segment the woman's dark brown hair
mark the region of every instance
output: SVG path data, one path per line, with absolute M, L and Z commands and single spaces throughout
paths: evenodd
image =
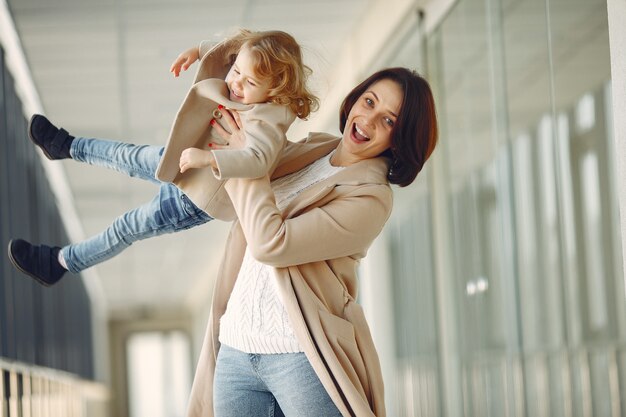
M 348 115 L 354 105 L 359 98 L 371 85 L 380 80 L 387 79 L 394 81 L 400 86 L 404 94 L 401 108 L 391 134 L 391 148 L 381 154 L 391 159 L 391 163 L 388 175 L 389 182 L 403 187 L 412 183 L 435 148 L 438 137 L 437 119 L 433 96 L 429 84 L 425 79 L 415 72 L 404 68 L 398 67 L 384 69 L 373 74 L 353 89 L 345 98 L 340 109 L 340 129 L 343 134 Z

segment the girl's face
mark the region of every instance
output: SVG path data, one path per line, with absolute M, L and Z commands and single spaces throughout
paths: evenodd
M 342 153 L 348 163 L 353 163 L 378 156 L 391 146 L 391 133 L 402 106 L 403 92 L 399 84 L 389 79 L 382 79 L 370 85 L 354 104 L 349 113 L 346 121 L 341 144 Z
M 230 100 L 236 102 L 244 104 L 253 104 L 267 102 L 269 98 L 270 87 L 270 80 L 257 76 L 255 69 L 253 56 L 249 48 L 244 44 L 240 50 L 234 63 L 227 75 L 225 81 L 230 92 Z

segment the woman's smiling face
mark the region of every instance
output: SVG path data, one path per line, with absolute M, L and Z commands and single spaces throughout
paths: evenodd
M 354 104 L 347 117 L 341 147 L 341 165 L 348 165 L 363 160 L 375 157 L 391 147 L 391 136 L 393 128 L 401 109 L 403 98 L 403 91 L 398 83 L 389 79 L 382 79 L 370 85 Z

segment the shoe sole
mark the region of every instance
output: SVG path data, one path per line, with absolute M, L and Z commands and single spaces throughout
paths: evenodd
M 46 157 L 50 160 L 56 160 L 56 158 L 55 158 L 46 151 L 45 148 L 36 141 L 32 133 L 32 124 L 35 118 L 41 115 L 35 114 L 31 116 L 31 117 L 28 124 L 28 134 L 29 138 L 36 146 L 40 148 Z
M 50 287 L 52 285 L 42 280 L 38 277 L 32 274 L 25 270 L 19 265 L 17 261 L 13 256 L 11 251 L 11 247 L 14 240 L 10 240 L 8 246 L 8 255 L 9 259 L 15 268 L 17 269 L 26 275 L 27 275 L 36 280 L 37 282 L 46 287 Z

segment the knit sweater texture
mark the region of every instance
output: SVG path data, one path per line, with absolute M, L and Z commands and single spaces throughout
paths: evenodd
M 247 353 L 272 354 L 301 352 L 302 350 L 294 334 L 292 326 L 278 291 L 273 267 L 261 263 L 252 257 L 251 252 L 247 249 L 225 313 L 220 320 L 220 329 L 219 342 Z M 281 211 L 299 194 L 308 187 L 329 177 L 343 168 L 330 165 L 330 159 L 333 152 L 299 171 L 274 180 L 271 184 L 275 197 L 277 206 Z

